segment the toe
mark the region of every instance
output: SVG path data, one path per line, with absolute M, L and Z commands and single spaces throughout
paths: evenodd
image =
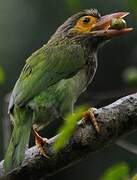
M 94 111 L 98 110 L 95 108 L 89 108 L 88 111 L 84 112 L 83 116 L 84 116 L 85 121 L 87 121 L 87 120 L 91 122 L 93 126 L 98 133 L 100 132 L 100 128 L 99 127 L 96 119 L 94 115 Z

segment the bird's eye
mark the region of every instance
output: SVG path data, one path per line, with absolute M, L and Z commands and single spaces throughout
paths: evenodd
M 94 25 L 95 23 L 96 25 L 97 20 L 98 19 L 90 15 L 85 15 L 87 16 L 84 16 L 79 19 L 78 20 L 76 24 L 73 29 L 76 29 L 74 30 L 80 32 L 84 33 L 91 32 L 92 28 Z
M 87 24 L 92 20 L 88 17 L 84 17 L 83 22 L 85 24 Z

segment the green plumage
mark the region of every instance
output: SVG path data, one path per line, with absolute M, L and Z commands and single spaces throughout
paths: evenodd
M 84 65 L 85 64 L 84 57 L 84 53 L 82 49 L 79 45 L 71 44 L 69 46 L 69 42 L 68 41 L 67 45 L 63 44 L 53 45 L 46 45 L 36 52 L 27 60 L 22 72 L 17 82 L 13 91 L 14 104 L 23 105 L 26 103 L 35 96 L 57 82 L 62 79 L 65 79 L 70 77 L 77 73 Z
M 10 98 L 9 107 L 9 111 L 11 119 L 13 122 L 14 127 L 9 146 L 5 156 L 4 164 L 5 172 L 8 172 L 14 168 L 19 167 L 23 160 L 24 156 L 25 148 L 29 141 L 30 132 L 33 125 L 37 130 L 42 128 L 55 119 L 59 116 L 63 117 L 68 113 L 73 113 L 73 107 L 79 96 L 87 87 L 91 81 L 95 73 L 97 66 L 97 62 L 96 53 L 98 45 L 104 42 L 104 38 L 100 39 L 93 38 L 91 33 L 86 33 L 81 35 L 72 33 L 71 29 L 73 29 L 78 19 L 82 16 L 90 15 L 100 19 L 100 16 L 97 10 L 90 10 L 84 11 L 75 15 L 70 18 L 60 27 L 57 30 L 46 45 L 34 53 L 28 58 L 19 78 L 16 83 Z
M 14 124 L 14 128 L 9 146 L 7 152 L 5 156 L 5 160 L 4 165 L 6 173 L 7 172 L 20 165 L 24 157 L 24 151 L 29 139 L 30 132 L 32 125 L 38 130 L 44 127 L 58 116 L 64 116 L 68 112 L 72 112 L 74 103 L 77 99 L 80 93 L 84 90 L 86 82 L 86 75 L 83 67 L 86 63 L 84 56 L 84 52 L 82 48 L 79 44 L 72 43 L 63 40 L 61 44 L 53 45 L 49 43 L 33 54 L 28 58 L 20 76 L 14 87 L 11 97 L 9 107 L 10 113 L 12 117 Z M 28 114 L 28 109 L 31 109 L 31 117 L 29 112 Z M 83 81 L 81 78 L 82 75 Z
M 13 118 L 15 122 L 14 127 L 11 138 L 9 146 L 7 151 L 6 154 L 4 162 L 4 169 L 7 171 L 11 170 L 13 168 L 19 167 L 21 164 L 23 158 L 24 158 L 25 149 L 27 142 L 28 144 L 30 132 L 32 125 L 32 112 L 30 109 L 26 109 L 15 107 L 14 110 L 13 117 L 10 118 Z

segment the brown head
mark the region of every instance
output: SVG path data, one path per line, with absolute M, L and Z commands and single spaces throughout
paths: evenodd
M 126 28 L 126 26 L 124 27 L 118 28 L 114 28 L 114 26 L 112 30 L 112 21 L 114 18 L 117 19 L 122 19 L 128 15 L 130 13 L 124 12 L 119 12 L 103 16 L 101 16 L 99 12 L 95 9 L 88 9 L 90 10 L 85 10 L 78 13 L 72 16 L 65 21 L 64 24 L 59 27 L 55 33 L 54 36 L 64 38 L 69 38 L 75 40 L 77 40 L 83 42 L 87 42 L 93 44 L 93 41 L 98 47 L 98 44 L 102 44 L 103 42 L 112 38 L 115 37 L 123 35 L 133 30 L 133 28 Z

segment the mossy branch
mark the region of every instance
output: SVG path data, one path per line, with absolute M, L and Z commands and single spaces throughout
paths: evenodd
M 16 169 L 9 173 L 7 176 L 3 177 L 3 160 L 0 164 L 0 175 L 2 179 L 7 179 L 11 180 L 24 179 L 26 178 L 28 180 L 33 179 L 33 180 L 42 178 L 43 176 L 45 179 L 49 176 L 53 175 L 58 172 L 66 168 L 87 157 L 90 153 L 101 150 L 101 149 L 114 143 L 122 136 L 126 135 L 127 133 L 131 133 L 137 129 L 137 94 L 133 94 L 125 97 L 117 101 L 112 104 L 105 107 L 99 109 L 94 113 L 99 125 L 101 129 L 100 135 L 96 132 L 90 123 L 87 123 L 86 126 L 83 126 L 81 120 L 78 124 L 78 126 L 72 137 L 64 149 L 60 151 L 56 156 L 52 150 L 52 146 L 58 136 L 52 138 L 49 140 L 50 144 L 46 149 L 50 158 L 48 159 L 39 155 L 38 151 L 36 147 L 31 148 L 26 151 L 25 158 L 20 169 Z

